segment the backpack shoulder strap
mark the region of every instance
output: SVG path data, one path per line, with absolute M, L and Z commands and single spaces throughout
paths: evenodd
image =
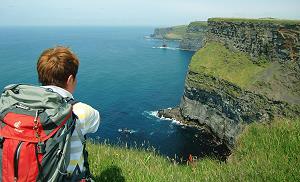
M 69 104 L 74 105 L 80 101 L 75 100 L 75 99 L 70 97 L 66 97 L 65 99 Z
M 84 157 L 83 169 L 78 177 L 82 179 L 82 178 L 86 179 L 90 179 L 91 181 L 91 175 L 89 167 L 88 158 L 88 153 L 86 149 L 86 135 L 83 135 L 81 129 L 75 126 L 75 129 L 80 139 L 83 146 L 83 159 Z M 72 98 L 66 98 L 66 100 L 69 104 L 74 105 L 80 101 L 78 101 Z M 75 113 L 73 113 L 74 117 L 74 119 L 78 119 L 78 118 Z M 75 169 L 73 174 L 75 173 L 76 169 Z M 78 168 L 79 170 L 79 167 Z
M 75 127 L 75 129 L 80 139 L 82 144 L 84 145 L 86 141 L 85 136 L 83 135 L 81 130 L 79 129 L 81 128 Z M 72 105 L 74 105 L 80 101 L 78 101 L 72 98 L 66 97 L 68 98 L 65 98 L 68 103 Z M 74 120 L 78 119 L 78 118 L 74 112 L 73 111 Z

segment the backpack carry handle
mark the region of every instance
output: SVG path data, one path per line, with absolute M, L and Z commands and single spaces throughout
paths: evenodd
M 20 85 L 23 85 L 21 84 L 9 84 L 11 85 L 7 85 L 5 88 L 4 86 L 3 93 L 8 90 L 11 90 L 15 93 L 14 89 Z

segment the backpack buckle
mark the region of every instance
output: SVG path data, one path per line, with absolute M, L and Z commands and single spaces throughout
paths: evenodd
M 46 146 L 44 142 L 38 142 L 37 147 L 37 152 L 40 154 L 45 154 L 46 152 L 46 148 L 45 150 Z

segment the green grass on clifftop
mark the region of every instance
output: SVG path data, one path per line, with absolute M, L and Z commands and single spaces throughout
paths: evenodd
M 238 51 L 232 51 L 228 49 L 220 43 L 214 42 L 208 42 L 203 48 L 196 52 L 192 59 L 189 67 L 191 71 L 199 73 L 203 73 L 211 75 L 231 82 L 243 88 L 247 87 L 256 81 L 257 77 L 261 73 L 267 68 L 268 64 L 262 65 L 258 65 L 253 63 L 249 55 L 245 53 Z M 259 62 L 265 62 L 264 60 Z
M 287 25 L 300 24 L 300 20 L 292 20 L 284 19 L 266 18 L 260 18 L 256 19 L 244 18 L 209 18 L 208 21 L 223 22 L 241 22 L 258 23 L 265 23 L 278 24 Z
M 196 27 L 200 26 L 204 27 L 208 26 L 208 25 L 207 21 L 193 21 L 195 22 L 191 22 L 189 25 L 189 27 Z
M 185 25 L 178 25 L 180 26 L 176 26 L 172 27 L 172 30 L 168 33 L 166 34 L 164 38 L 171 40 L 179 40 L 183 39 L 183 36 L 186 32 L 187 26 Z
M 135 182 L 139 181 L 148 182 L 170 182 L 215 181 L 300 181 L 300 156 L 299 158 L 300 149 L 299 145 L 300 141 L 300 119 L 290 120 L 281 119 L 269 124 L 261 124 L 255 123 L 246 128 L 244 132 L 239 138 L 237 146 L 235 150 L 226 163 L 221 163 L 212 159 L 203 159 L 190 165 L 180 165 L 171 163 L 166 159 L 152 152 L 138 149 L 129 149 L 101 144 L 94 144 L 88 143 L 88 147 L 91 170 L 95 177 L 95 181 L 120 182 L 124 181 Z

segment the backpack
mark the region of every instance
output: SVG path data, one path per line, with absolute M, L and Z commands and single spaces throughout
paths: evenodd
M 5 182 L 9 182 L 13 181 L 18 182 L 37 181 L 41 182 L 48 181 L 75 181 L 73 176 L 67 175 L 67 169 L 70 159 L 70 145 L 72 133 L 76 129 L 81 138 L 83 138 L 81 131 L 75 127 L 76 116 L 72 111 L 72 107 L 75 102 L 73 100 L 65 98 L 49 89 L 37 86 L 17 84 L 6 86 L 0 98 L 0 181 Z M 85 175 L 89 172 L 87 162 L 85 161 Z M 77 171 L 76 175 L 80 175 L 80 179 L 85 177 Z M 84 139 L 82 139 L 84 147 L 84 154 L 86 153 Z M 87 156 L 84 155 L 86 160 Z

